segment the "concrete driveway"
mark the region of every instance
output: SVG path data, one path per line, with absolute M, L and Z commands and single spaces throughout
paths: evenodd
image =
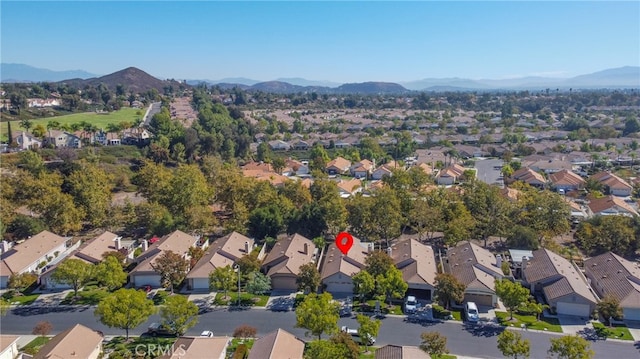
M 582 333 L 586 329 L 593 329 L 593 325 L 591 324 L 590 320 L 582 319 L 579 317 L 558 315 L 557 318 L 561 326 L 563 333 L 574 335 Z

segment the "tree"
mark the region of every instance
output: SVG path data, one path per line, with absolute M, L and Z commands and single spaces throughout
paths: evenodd
M 368 316 L 360 314 L 356 315 L 356 319 L 359 325 L 358 332 L 361 342 L 361 344 L 365 346 L 365 350 L 368 351 L 368 347 L 370 338 L 374 338 L 378 336 L 379 330 L 382 322 L 378 319 L 372 319 Z
M 93 277 L 93 266 L 87 262 L 74 258 L 65 260 L 60 264 L 57 267 L 52 275 L 52 278 L 55 282 L 72 286 L 74 291 L 74 297 L 77 297 L 78 288 L 79 289 Z
M 223 267 L 219 267 L 214 270 L 209 276 L 210 288 L 217 290 L 223 290 L 225 294 L 225 298 L 228 298 L 228 291 L 232 290 L 236 290 L 237 276 L 233 268 L 229 265 Z
M 254 252 L 244 255 L 237 260 L 236 263 L 240 268 L 241 274 L 246 278 L 252 274 L 259 271 L 261 266 L 261 262 L 258 258 L 258 254 Z
M 263 295 L 271 290 L 271 281 L 270 277 L 256 271 L 249 275 L 249 279 L 246 285 L 246 290 L 250 293 L 256 295 Z
M 352 279 L 354 286 L 353 292 L 360 295 L 361 299 L 362 300 L 369 297 L 374 293 L 375 289 L 375 280 L 371 274 L 366 270 L 362 270 L 354 275 Z
M 596 307 L 598 312 L 605 320 L 609 325 L 612 325 L 611 319 L 620 320 L 623 316 L 623 312 L 618 299 L 615 297 L 608 295 L 598 302 Z
M 33 123 L 32 121 L 27 119 L 24 119 L 20 121 L 20 127 L 24 128 L 26 132 L 30 132 L 28 131 L 33 127 Z
M 127 275 L 122 266 L 122 262 L 114 255 L 108 255 L 103 261 L 96 266 L 94 278 L 101 284 L 111 290 L 119 289 L 126 281 Z
M 447 338 L 443 336 L 439 333 L 434 331 L 435 332 L 425 332 L 421 333 L 421 340 L 420 349 L 424 351 L 433 357 L 438 357 L 444 354 L 450 353 L 446 346 L 447 342 Z
M 463 185 L 464 191 L 463 199 L 466 206 L 475 220 L 475 232 L 480 239 L 484 240 L 484 245 L 486 248 L 488 236 L 502 235 L 509 226 L 510 219 L 509 216 L 510 209 L 508 200 L 500 194 L 498 187 L 489 185 L 479 180 L 472 180 L 467 182 Z
M 576 335 L 565 336 L 558 338 L 550 338 L 551 346 L 547 353 L 557 355 L 558 359 L 592 359 L 595 353 L 590 349 L 590 345 L 588 341 L 576 334 Z
M 316 340 L 309 342 L 304 354 L 304 359 L 333 359 L 337 358 L 352 359 L 358 359 L 360 352 L 358 345 L 354 341 L 348 333 L 340 332 L 331 337 L 329 340 Z
M 38 276 L 33 273 L 26 272 L 19 274 L 14 274 L 10 276 L 7 285 L 8 288 L 13 289 L 20 293 L 24 292 L 24 291 L 38 280 Z
M 260 207 L 251 212 L 249 219 L 249 231 L 256 239 L 261 240 L 266 237 L 276 237 L 284 228 L 284 219 L 279 206 L 275 203 L 264 207 Z
M 516 359 L 519 357 L 522 358 L 528 358 L 530 354 L 530 341 L 526 339 L 524 341 L 520 333 L 507 330 L 504 330 L 497 338 L 498 345 L 497 346 L 502 353 L 505 357 L 510 357 Z
M 366 271 L 370 273 L 372 277 L 376 278 L 380 275 L 385 275 L 394 265 L 393 259 L 384 251 L 374 251 L 365 258 L 365 267 Z
M 127 340 L 129 337 L 129 330 L 138 326 L 146 321 L 155 311 L 153 301 L 147 298 L 147 294 L 142 291 L 134 289 L 120 289 L 112 294 L 104 298 L 98 305 L 94 313 L 103 324 L 109 327 L 113 327 L 125 330 Z
M 50 333 L 53 328 L 53 325 L 48 321 L 39 321 L 35 326 L 33 329 L 32 334 L 34 335 L 38 335 L 44 338 L 46 336 Z
M 8 312 L 10 308 L 10 304 L 9 301 L 5 300 L 4 298 L 0 297 L 0 316 L 4 316 Z
M 185 278 L 189 268 L 189 261 L 179 254 L 169 250 L 163 252 L 163 254 L 158 257 L 152 265 L 152 267 L 156 272 L 160 274 L 162 285 L 166 288 L 170 288 L 171 293 L 173 294 L 174 288 L 178 286 Z
M 235 328 L 233 333 L 233 337 L 236 338 L 241 338 L 246 340 L 248 338 L 253 338 L 256 336 L 257 332 L 257 328 L 254 327 L 246 324 L 244 324 Z
M 457 278 L 450 274 L 445 273 L 441 273 L 436 276 L 435 281 L 435 289 L 438 300 L 441 303 L 448 309 L 450 305 L 451 301 L 462 302 L 464 298 L 464 292 L 466 288 L 463 284 L 458 281 Z
M 320 274 L 313 262 L 309 262 L 300 266 L 298 276 L 296 282 L 298 286 L 298 290 L 302 290 L 306 293 L 310 292 L 315 293 L 317 289 L 320 284 L 321 280 Z
M 383 275 L 379 275 L 376 279 L 379 289 L 385 296 L 389 301 L 390 306 L 393 298 L 398 299 L 403 298 L 405 293 L 408 288 L 408 284 L 404 281 L 403 276 L 401 271 L 394 266 L 392 266 L 387 273 Z
M 189 329 L 198 323 L 198 306 L 194 303 L 188 300 L 187 296 L 179 295 L 172 295 L 165 299 L 164 307 L 163 305 L 160 310 L 160 315 L 162 319 L 162 324 L 180 337 Z
M 339 308 L 338 304 L 334 302 L 331 294 L 327 293 L 317 294 L 311 292 L 296 309 L 296 327 L 304 328 L 309 330 L 304 334 L 308 336 L 310 334 L 316 336 L 320 339 L 323 333 L 331 334 L 337 332 L 338 328 L 339 312 Z
M 496 294 L 502 301 L 505 306 L 509 309 L 510 315 L 510 319 L 513 319 L 513 310 L 519 307 L 522 303 L 526 303 L 530 294 L 529 290 L 521 285 L 520 283 L 513 282 L 507 279 L 495 279 L 495 290 Z
M 75 204 L 84 210 L 86 220 L 96 227 L 104 225 L 109 218 L 108 213 L 111 205 L 113 184 L 113 177 L 98 166 L 81 160 L 79 167 L 68 176 L 66 180 L 68 184 L 69 192 L 72 196 Z
M 514 225 L 511 232 L 507 237 L 506 242 L 509 247 L 510 248 L 527 249 L 534 250 L 538 249 L 540 244 L 538 236 L 534 230 L 528 227 L 519 225 Z

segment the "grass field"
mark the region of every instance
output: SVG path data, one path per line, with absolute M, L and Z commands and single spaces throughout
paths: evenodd
M 496 311 L 495 313 L 501 324 L 505 326 L 510 326 L 519 327 L 524 323 L 528 329 L 541 330 L 546 330 L 552 332 L 562 333 L 562 329 L 557 319 L 553 318 L 549 318 L 541 317 L 540 320 L 536 320 L 536 317 L 532 315 L 522 315 L 514 313 L 513 316 L 514 318 L 513 322 L 509 320 L 509 313 Z
M 50 121 L 57 121 L 61 124 L 67 124 L 80 123 L 85 121 L 95 125 L 99 128 L 104 128 L 111 123 L 119 123 L 125 121 L 133 123 L 139 118 L 142 119 L 146 110 L 146 109 L 124 108 L 120 110 L 105 114 L 101 114 L 93 112 L 80 113 L 62 116 L 44 118 L 31 120 L 34 127 L 39 124 L 41 124 L 46 128 L 47 123 Z M 0 136 L 4 141 L 8 138 L 7 134 L 8 128 L 7 122 L 0 122 Z M 19 121 L 11 121 L 12 131 L 19 131 L 23 130 L 20 126 Z
M 599 334 L 608 338 L 612 339 L 633 340 L 633 338 L 627 327 L 623 325 L 615 325 L 612 327 L 605 326 L 603 323 L 593 322 L 593 326 Z

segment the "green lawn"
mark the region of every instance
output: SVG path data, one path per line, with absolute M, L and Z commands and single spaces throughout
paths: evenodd
M 33 355 L 37 353 L 43 345 L 45 345 L 50 339 L 49 337 L 45 337 L 39 336 L 34 339 L 25 346 L 21 348 L 21 351 L 25 352 L 25 353 Z
M 616 324 L 612 327 L 605 326 L 603 323 L 593 322 L 593 326 L 600 335 L 604 337 L 605 336 L 610 339 L 633 340 L 631 334 L 626 326 Z
M 21 305 L 27 305 L 31 304 L 38 298 L 40 294 L 28 294 L 24 295 L 15 295 L 11 297 L 5 298 L 10 304 Z
M 373 312 L 375 309 L 376 299 L 371 299 L 361 303 L 358 299 L 354 299 L 353 306 L 353 310 L 357 312 Z M 382 314 L 390 314 L 401 315 L 403 314 L 401 305 L 394 305 L 388 306 L 390 305 L 386 302 L 383 303 L 381 300 L 380 305 L 380 309 Z
M 46 128 L 48 121 L 58 121 L 61 125 L 66 124 L 70 125 L 74 123 L 78 123 L 85 121 L 95 125 L 99 128 L 106 128 L 107 125 L 111 123 L 118 123 L 126 121 L 132 123 L 134 123 L 138 118 L 142 119 L 147 109 L 122 108 L 121 110 L 115 111 L 105 114 L 101 114 L 93 112 L 89 112 L 37 119 L 30 120 L 32 123 L 31 131 L 36 125 L 41 124 Z M 0 134 L 3 140 L 7 138 L 8 127 L 7 122 L 0 122 Z M 12 131 L 20 131 L 25 129 L 20 127 L 19 121 L 11 121 Z
M 269 298 L 269 295 L 254 295 L 250 293 L 242 292 L 240 296 L 240 305 L 244 306 L 248 306 L 265 307 Z M 224 293 L 220 292 L 215 295 L 214 304 L 219 305 L 237 305 L 238 292 L 229 292 L 228 295 L 229 299 L 223 301 Z
M 111 350 L 115 351 L 108 357 L 119 358 L 128 358 L 133 353 L 138 353 L 142 355 L 139 357 L 150 358 L 155 358 L 163 354 L 161 349 L 167 348 L 173 344 L 178 338 L 165 338 L 143 337 L 130 337 L 128 342 L 126 341 L 124 336 L 119 336 L 113 338 L 109 343 L 104 344 L 104 350 Z M 145 356 L 141 353 L 146 352 L 147 347 L 151 351 Z
M 99 288 L 89 288 L 87 289 L 78 291 L 78 297 L 74 299 L 74 295 L 73 291 L 67 294 L 67 296 L 61 302 L 62 305 L 96 305 L 104 298 L 110 294 L 107 290 Z
M 501 325 L 506 326 L 520 327 L 524 323 L 528 329 L 541 330 L 545 330 L 552 332 L 562 333 L 561 326 L 556 318 L 548 318 L 542 317 L 538 322 L 535 316 L 531 315 L 520 315 L 516 313 L 513 314 L 514 319 L 513 321 L 509 320 L 510 317 L 508 312 L 502 312 L 496 311 L 495 313 L 497 318 L 499 319 Z

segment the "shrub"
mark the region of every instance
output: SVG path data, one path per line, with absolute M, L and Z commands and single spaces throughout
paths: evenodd
M 240 344 L 236 349 L 235 353 L 234 351 L 233 359 L 244 359 L 246 358 L 248 353 L 248 349 L 246 345 L 244 344 Z
M 155 305 L 159 305 L 164 304 L 166 300 L 169 295 L 169 293 L 165 291 L 161 290 L 154 295 L 153 300 L 153 301 Z
M 248 325 L 244 324 L 234 329 L 233 336 L 233 337 L 246 339 L 247 338 L 255 337 L 257 330 L 255 327 Z

